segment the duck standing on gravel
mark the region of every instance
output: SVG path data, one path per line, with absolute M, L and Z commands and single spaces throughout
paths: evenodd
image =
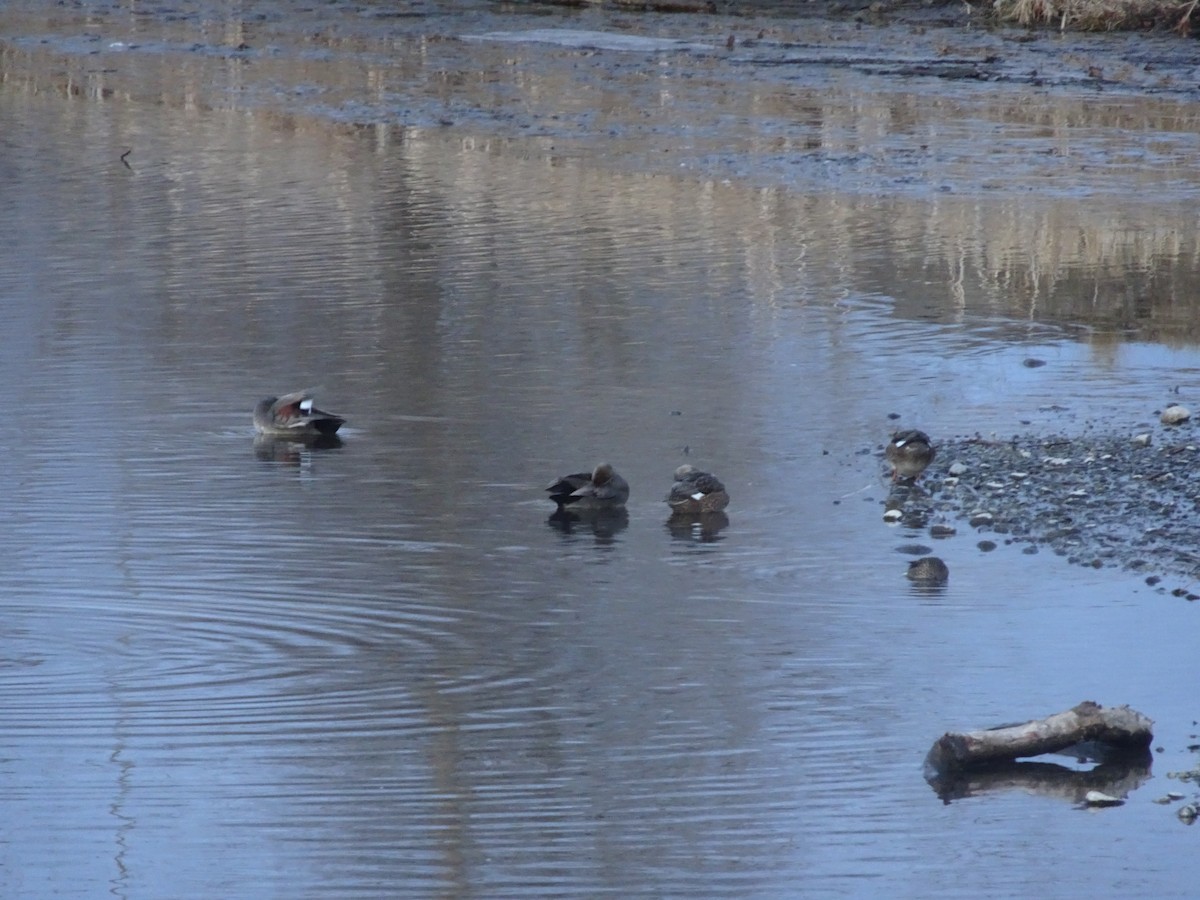
M 892 482 L 902 478 L 914 482 L 928 467 L 936 456 L 936 450 L 927 434 L 919 430 L 912 429 L 895 432 L 885 451 L 885 457 L 893 467 Z
M 567 510 L 571 512 L 594 512 L 620 509 L 624 507 L 629 495 L 629 485 L 607 462 L 602 462 L 590 473 L 579 473 L 562 476 L 546 489 L 557 505 L 559 511 Z
M 691 515 L 723 511 L 729 502 L 729 496 L 724 486 L 714 475 L 699 470 L 687 463 L 678 467 L 674 473 L 675 482 L 665 499 L 674 514 Z
M 256 430 L 261 434 L 273 437 L 300 440 L 333 436 L 346 421 L 343 417 L 315 408 L 310 390 L 303 390 L 276 397 L 269 397 L 260 401 L 254 409 L 253 419 Z

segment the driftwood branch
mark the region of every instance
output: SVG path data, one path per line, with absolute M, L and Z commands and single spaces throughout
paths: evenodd
M 1091 701 L 1084 701 L 1073 708 L 1039 720 L 966 733 L 946 733 L 934 743 L 925 761 L 927 777 L 943 777 L 967 770 L 1008 763 L 1020 758 L 1056 752 L 1084 743 L 1094 743 L 1117 751 L 1145 752 L 1152 739 L 1152 720 L 1127 706 L 1106 709 Z

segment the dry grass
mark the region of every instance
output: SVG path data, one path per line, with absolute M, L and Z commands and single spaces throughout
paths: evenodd
M 1103 31 L 1145 29 L 1168 27 L 1185 34 L 1191 32 L 1193 15 L 1200 0 L 995 0 L 993 11 L 1000 20 L 1016 22 L 1023 25 L 1052 24 L 1063 30 Z

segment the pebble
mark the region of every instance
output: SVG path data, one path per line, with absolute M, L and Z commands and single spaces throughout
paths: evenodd
M 968 467 L 960 461 L 956 461 L 951 464 L 948 470 L 948 474 L 954 477 L 960 477 L 968 471 Z
M 1189 825 L 1196 819 L 1198 814 L 1195 805 L 1188 804 L 1181 807 L 1177 812 L 1178 818 Z
M 1151 442 L 1151 435 L 1147 431 L 1134 436 L 1132 440 L 1133 446 L 1141 448 L 1150 446 Z
M 896 509 L 888 509 L 883 516 L 885 522 L 894 523 L 899 521 L 903 516 L 902 510 Z
M 1121 799 L 1096 790 L 1089 790 L 1085 795 L 1085 802 L 1088 806 L 1097 807 L 1107 807 L 1123 805 L 1125 801 Z

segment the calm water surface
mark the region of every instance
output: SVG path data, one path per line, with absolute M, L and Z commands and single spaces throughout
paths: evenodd
M 993 307 L 1005 293 L 1003 249 L 900 225 L 929 215 L 922 202 L 780 192 L 662 175 L 619 174 L 482 140 L 420 132 L 392 133 L 253 113 L 99 103 L 0 89 L 0 368 L 7 406 L 5 515 L 0 518 L 0 772 L 7 803 L 0 841 L 0 892 L 7 896 L 1013 896 L 1084 889 L 1111 896 L 1190 896 L 1195 837 L 1150 799 L 1176 787 L 1196 709 L 1181 682 L 1194 655 L 1195 611 L 1120 572 L 1075 569 L 1048 554 L 980 553 L 968 528 L 936 548 L 954 571 L 946 591 L 920 595 L 904 581 L 902 545 L 929 538 L 884 526 L 881 446 L 898 415 L 937 434 L 1083 427 L 1093 416 L 1138 422 L 1200 369 L 1193 346 L 1129 342 Z M 1060 797 L 1003 790 L 944 805 L 920 777 L 923 754 L 942 731 L 1045 714 L 1087 699 L 1140 707 L 1159 722 L 1153 778 L 1120 810 L 1086 815 Z M 255 445 L 248 414 L 257 397 L 308 385 L 350 421 L 336 450 Z M 606 458 L 633 484 L 628 520 L 603 528 L 555 526 L 542 486 Z M 734 495 L 726 527 L 671 530 L 662 497 L 683 460 L 717 470 Z

